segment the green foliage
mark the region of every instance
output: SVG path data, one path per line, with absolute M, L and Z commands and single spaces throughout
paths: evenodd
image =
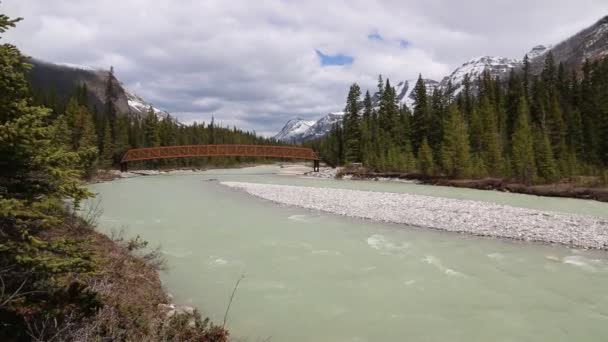
M 520 104 L 518 109 L 517 120 L 515 124 L 514 131 L 512 138 L 512 158 L 513 174 L 519 179 L 525 182 L 533 181 L 536 177 L 536 167 L 535 163 L 532 133 L 527 107 L 525 99 L 521 98 L 519 102 Z
M 361 91 L 357 84 L 353 84 L 350 88 L 347 98 L 347 100 L 343 122 L 345 145 L 345 157 L 347 162 L 359 162 L 361 159 L 360 142 L 361 136 L 361 122 L 360 113 L 361 109 L 360 100 Z
M 421 146 L 418 152 L 419 169 L 423 174 L 428 175 L 433 175 L 435 171 L 435 164 L 432 151 L 430 147 L 426 138 L 424 138 L 422 142 Z
M 362 107 L 363 117 L 359 119 L 360 135 L 359 144 L 362 162 L 370 169 L 378 171 L 413 171 L 411 150 L 418 151 L 417 167 L 429 165 L 431 157 L 438 161 L 432 172 L 458 178 L 505 177 L 525 182 L 556 182 L 561 178 L 586 174 L 596 178 L 608 165 L 608 106 L 608 58 L 584 65 L 580 75 L 564 66 L 556 64 L 552 56 L 548 55 L 541 73 L 536 77 L 532 73 L 529 59 L 525 59 L 521 72 L 512 71 L 507 81 L 493 79 L 487 71 L 475 80 L 465 77 L 459 93 L 454 99 L 449 85 L 444 92 L 435 90 L 429 95 L 421 75 L 412 92 L 415 101 L 412 109 L 397 107 L 395 91 L 388 80 L 379 77 L 378 92 L 373 96 L 378 99 L 377 107 L 373 108 L 372 98 L 367 91 Z M 331 156 L 332 162 L 340 164 L 347 160 L 343 150 L 350 150 L 344 130 L 334 129 L 325 139 L 315 144 L 324 156 Z M 351 115 L 345 124 L 349 127 L 356 127 Z M 430 152 L 421 150 L 426 138 Z M 455 120 L 454 108 L 461 113 Z M 468 143 L 463 142 L 466 135 Z
M 445 126 L 441 152 L 441 162 L 444 170 L 450 177 L 459 178 L 466 178 L 470 176 L 472 171 L 468 129 L 464 118 L 456 106 L 454 105 L 450 107 L 450 114 Z
M 53 122 L 48 109 L 32 106 L 25 80 L 25 73 L 28 69 L 25 59 L 16 48 L 5 44 L 0 47 L 0 135 L 0 273 L 1 284 L 0 316 L 3 326 L 0 339 L 24 339 L 27 324 L 49 315 L 59 322 L 69 312 L 75 316 L 85 316 L 92 313 L 99 304 L 95 296 L 78 284 L 68 280 L 67 275 L 76 272 L 90 272 L 94 270 L 94 263 L 80 241 L 69 239 L 48 239 L 54 228 L 67 220 L 64 200 L 71 200 L 74 207 L 91 194 L 81 184 L 81 177 L 84 173 L 83 155 L 74 149 L 72 131 L 78 124 L 77 116 L 63 115 Z M 0 15 L 0 33 L 15 22 Z M 78 145 L 84 140 L 80 131 Z
M 535 158 L 538 172 L 538 176 L 547 181 L 553 181 L 557 179 L 558 175 L 557 168 L 548 134 L 545 130 L 543 130 L 536 134 L 535 151 Z

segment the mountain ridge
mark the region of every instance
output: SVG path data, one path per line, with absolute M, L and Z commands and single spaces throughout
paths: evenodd
M 552 53 L 556 63 L 563 63 L 568 67 L 579 70 L 586 60 L 593 61 L 601 58 L 608 57 L 608 14 L 590 26 L 584 29 L 554 45 L 548 45 L 540 44 L 535 46 L 526 54 L 530 60 L 531 70 L 534 75 L 541 71 L 548 52 Z M 425 79 L 425 84 L 429 92 L 436 88 L 447 89 L 451 84 L 452 95 L 457 95 L 462 89 L 462 84 L 466 75 L 471 77 L 473 92 L 476 88 L 474 80 L 488 70 L 492 77 L 502 78 L 508 75 L 512 69 L 519 70 L 523 67 L 523 59 L 495 56 L 479 56 L 469 60 L 454 70 L 450 75 L 446 76 L 439 82 L 429 79 Z M 415 100 L 411 97 L 411 93 L 416 81 L 407 80 L 398 83 L 395 88 L 399 103 L 411 108 Z M 297 142 L 299 143 L 318 138 L 323 137 L 320 127 L 325 127 L 325 135 L 332 127 L 326 127 L 322 124 L 318 124 L 315 134 L 303 134 Z M 372 98 L 373 104 L 377 106 L 379 99 L 376 92 Z M 318 120 L 326 120 L 327 115 Z

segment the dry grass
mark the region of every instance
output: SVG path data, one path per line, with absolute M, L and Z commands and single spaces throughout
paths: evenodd
M 103 305 L 93 316 L 83 321 L 74 321 L 67 318 L 55 340 L 69 341 L 227 341 L 228 337 L 227 331 L 202 319 L 196 310 L 174 310 L 170 314 L 167 309 L 170 303 L 157 272 L 165 267 L 165 263 L 158 249 L 147 249 L 147 243 L 139 238 L 126 239 L 121 232 L 109 237 L 94 231 L 88 223 L 81 219 L 71 219 L 62 228 L 50 231 L 47 239 L 71 237 L 80 240 L 92 254 L 97 266 L 97 272 L 93 274 L 72 274 L 65 282 L 79 282 L 99 295 Z

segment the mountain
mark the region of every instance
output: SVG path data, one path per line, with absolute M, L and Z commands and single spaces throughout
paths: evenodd
M 512 69 L 521 67 L 523 63 L 519 60 L 510 58 L 495 56 L 482 56 L 471 59 L 456 69 L 448 76 L 442 80 L 439 86 L 445 90 L 450 82 L 455 95 L 459 93 L 462 89 L 463 82 L 466 75 L 469 75 L 472 82 L 473 88 L 475 88 L 474 81 L 486 71 L 489 71 L 492 78 L 501 77 L 508 74 Z
M 317 121 L 306 121 L 298 118 L 296 119 L 289 120 L 278 134 L 274 136 L 275 139 L 286 142 L 292 142 L 299 143 L 320 138 L 326 135 L 336 123 L 341 122 L 344 114 L 343 112 L 336 112 L 328 114 Z
M 399 104 L 405 105 L 410 109 L 413 107 L 415 100 L 413 97 L 413 90 L 418 80 L 406 80 L 398 83 L 395 87 L 395 91 L 397 95 L 397 99 Z M 428 94 L 432 94 L 435 88 L 439 87 L 439 82 L 431 79 L 423 79 L 426 89 Z M 374 107 L 378 107 L 380 100 L 380 96 L 377 91 L 372 97 L 372 102 Z
M 553 46 L 551 45 L 546 45 L 548 46 L 542 45 L 538 45 L 534 47 L 527 54 L 528 58 L 530 59 L 534 59 L 548 52 Z
M 290 120 L 286 123 L 281 131 L 273 137 L 274 139 L 287 142 L 296 141 L 301 141 L 301 139 L 304 134 L 309 128 L 315 124 L 315 121 L 307 121 L 299 118 L 295 118 Z
M 50 88 L 54 97 L 55 95 L 61 102 L 65 102 L 74 95 L 76 87 L 85 83 L 89 93 L 88 103 L 91 108 L 95 108 L 102 109 L 105 104 L 105 92 L 109 71 L 97 69 L 85 66 L 63 63 L 52 63 L 36 59 L 31 59 L 29 63 L 33 66 L 28 75 L 29 79 L 34 91 L 48 91 Z M 141 97 L 131 92 L 116 78 L 113 85 L 116 90 L 117 97 L 115 105 L 119 113 L 141 116 L 146 114 L 151 105 Z M 160 109 L 153 107 L 157 115 L 162 118 L 168 117 L 169 113 Z
M 302 141 L 308 141 L 317 139 L 322 137 L 326 135 L 336 123 L 338 123 L 342 121 L 345 112 L 333 112 L 335 113 L 330 113 L 320 119 L 311 126 L 302 136 Z
M 569 38 L 550 48 L 556 63 L 563 63 L 567 66 L 576 70 L 580 69 L 586 60 L 593 61 L 608 56 L 608 16 L 605 16 L 593 25 L 581 31 Z M 531 64 L 533 72 L 540 72 L 544 63 L 546 52 L 533 58 L 529 56 L 532 59 Z

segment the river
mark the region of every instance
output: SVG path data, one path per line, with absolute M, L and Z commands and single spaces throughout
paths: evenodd
M 99 196 L 88 205 L 98 204 L 103 209 L 98 228 L 107 233 L 121 228 L 130 236 L 138 234 L 153 245 L 160 245 L 170 268 L 160 276 L 177 303 L 195 306 L 216 322 L 221 323 L 234 283 L 243 276 L 230 311 L 227 326 L 236 341 L 600 341 L 605 341 L 608 331 L 608 253 L 578 250 L 560 246 L 492 239 L 354 219 L 275 204 L 207 180 L 236 181 L 410 193 L 485 201 L 521 207 L 608 217 L 608 204 L 574 199 L 545 198 L 523 195 L 392 182 L 341 181 L 277 175 L 275 166 L 209 171 L 195 174 L 146 176 L 90 185 Z

